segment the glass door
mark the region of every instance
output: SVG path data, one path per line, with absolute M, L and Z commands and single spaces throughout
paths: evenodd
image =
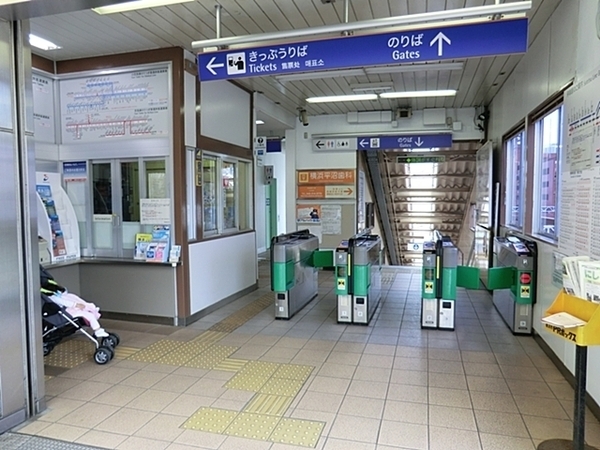
M 86 251 L 86 254 L 103 257 L 133 258 L 137 233 L 151 233 L 153 224 L 141 224 L 141 214 L 140 203 L 143 198 L 158 198 L 169 199 L 168 179 L 166 171 L 166 159 L 126 159 L 105 161 L 91 161 L 91 196 L 92 211 L 91 224 L 91 251 Z
M 96 256 L 113 257 L 119 256 L 117 248 L 119 223 L 120 218 L 118 204 L 118 197 L 115 192 L 115 170 L 111 161 L 92 161 L 92 168 L 91 192 L 92 200 L 92 243 L 92 254 Z

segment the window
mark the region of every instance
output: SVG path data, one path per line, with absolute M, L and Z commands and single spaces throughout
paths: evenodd
M 506 141 L 505 146 L 506 182 L 506 192 L 505 211 L 506 225 L 521 229 L 523 228 L 523 196 L 525 184 L 525 172 L 524 131 L 521 130 Z
M 534 122 L 534 142 L 536 173 L 545 175 L 534 178 L 533 232 L 553 239 L 557 237 L 557 228 L 556 213 L 558 204 L 559 166 L 562 142 L 563 107 L 559 105 Z
M 248 230 L 252 228 L 252 212 L 251 163 L 228 156 L 211 155 L 205 154 L 202 159 L 203 175 L 203 207 L 204 235 L 208 236 L 217 234 Z

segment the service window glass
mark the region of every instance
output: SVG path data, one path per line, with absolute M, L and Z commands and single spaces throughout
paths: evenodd
M 562 143 L 563 106 L 559 106 L 535 122 L 535 150 L 536 172 L 534 198 L 533 230 L 537 234 L 556 240 L 558 233 L 557 209 L 558 205 L 559 167 Z
M 232 229 L 237 228 L 237 224 L 236 217 L 237 217 L 236 208 L 237 203 L 236 199 L 237 195 L 236 186 L 237 182 L 236 178 L 236 163 L 225 161 L 223 161 L 221 170 L 222 178 L 223 219 L 224 229 Z
M 217 166 L 217 159 L 212 157 L 203 157 L 203 219 L 204 227 L 203 229 L 205 234 L 213 234 L 218 232 L 217 225 L 217 183 L 218 179 Z
M 505 182 L 506 188 L 505 212 L 506 224 L 511 227 L 522 229 L 523 225 L 523 200 L 525 184 L 525 168 L 524 131 L 521 131 L 506 141 L 505 148 L 505 156 L 506 178 Z

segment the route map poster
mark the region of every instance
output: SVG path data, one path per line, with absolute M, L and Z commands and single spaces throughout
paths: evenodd
M 563 146 L 562 160 L 559 236 L 559 251 L 568 256 L 586 255 L 596 260 L 600 257 L 600 185 L 600 67 L 579 79 L 565 93 L 564 105 Z
M 171 126 L 171 104 L 169 92 L 169 69 L 165 67 L 122 73 L 64 80 L 60 81 L 60 97 L 62 144 L 105 141 L 106 139 L 127 138 L 165 137 L 169 135 Z

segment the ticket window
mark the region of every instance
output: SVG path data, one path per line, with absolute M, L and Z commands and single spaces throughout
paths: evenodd
M 167 164 L 165 159 L 140 159 L 96 161 L 90 161 L 89 198 L 88 219 L 83 227 L 86 231 L 82 243 L 82 254 L 87 256 L 132 258 L 135 245 L 135 237 L 137 233 L 149 233 L 153 225 L 141 225 L 140 198 L 169 198 L 169 183 L 166 169 Z

